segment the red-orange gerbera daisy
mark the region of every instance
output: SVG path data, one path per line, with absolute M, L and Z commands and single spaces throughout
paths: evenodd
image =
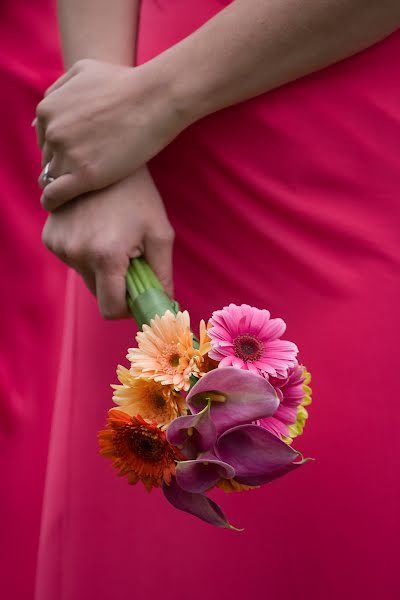
M 112 460 L 112 465 L 119 471 L 119 475 L 127 475 L 130 484 L 135 484 L 141 480 L 149 492 L 152 487 L 159 487 L 164 480 L 168 485 L 175 472 L 175 460 L 186 460 L 178 449 L 168 443 L 165 433 L 154 423 L 148 423 L 140 416 L 131 416 L 117 409 L 111 409 L 108 414 L 107 429 L 99 432 L 99 438 L 100 454 Z

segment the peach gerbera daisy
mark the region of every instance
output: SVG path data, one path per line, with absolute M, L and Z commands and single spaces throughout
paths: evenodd
M 179 394 L 175 392 L 171 386 L 165 386 L 153 380 L 141 379 L 133 376 L 128 369 L 120 365 L 117 367 L 117 377 L 122 385 L 111 385 L 114 391 L 113 396 L 113 401 L 120 407 L 122 411 L 132 416 L 139 414 L 146 420 L 154 420 L 158 426 L 164 428 L 173 420 L 177 417 L 186 414 L 186 404 L 184 398 Z
M 150 325 L 143 325 L 143 331 L 139 332 L 136 337 L 138 348 L 129 348 L 127 357 L 131 363 L 131 373 L 133 377 L 151 379 L 164 385 L 171 385 L 177 390 L 188 390 L 190 386 L 190 376 L 196 372 L 197 365 L 194 359 L 193 336 L 190 329 L 190 318 L 187 311 L 179 312 L 175 315 L 168 310 L 162 317 L 157 316 L 151 320 Z
M 119 476 L 127 475 L 129 484 L 135 484 L 139 481 L 143 482 L 145 488 L 149 491 L 154 487 L 159 487 L 164 480 L 168 485 L 175 472 L 175 461 L 186 459 L 178 450 L 167 441 L 165 433 L 154 423 L 148 423 L 139 415 L 133 417 L 113 407 L 108 414 L 107 429 L 99 432 L 98 436 L 101 455 L 111 459 L 113 467 L 119 471 Z

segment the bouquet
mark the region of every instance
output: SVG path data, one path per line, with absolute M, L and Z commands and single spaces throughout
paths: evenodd
M 189 513 L 213 525 L 233 529 L 219 506 L 206 493 L 216 487 L 228 492 L 252 490 L 299 468 L 307 461 L 291 445 L 294 438 L 302 433 L 308 415 L 306 407 L 311 402 L 310 375 L 297 359 L 298 349 L 293 342 L 281 340 L 287 326 L 281 318 L 271 318 L 269 311 L 244 304 L 240 306 L 232 304 L 214 312 L 208 322 L 200 321 L 198 338 L 192 333 L 188 311 L 180 311 L 178 304 L 169 298 L 146 261 L 139 258 L 132 260 L 127 275 L 127 296 L 130 310 L 140 329 L 136 337 L 137 346 L 128 350 L 129 369 L 119 365 L 117 369 L 118 385 L 112 385 L 115 406 L 108 411 L 107 428 L 99 433 L 100 453 L 111 460 L 120 475 L 125 475 L 131 485 L 142 482 L 147 490 L 161 486 L 165 497 L 174 507 Z

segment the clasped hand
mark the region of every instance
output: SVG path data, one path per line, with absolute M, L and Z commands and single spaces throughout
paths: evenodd
M 188 124 L 172 101 L 166 85 L 148 63 L 144 67 L 131 68 L 90 60 L 84 60 L 77 63 L 48 89 L 42 102 L 38 105 L 36 126 L 39 146 L 42 150 L 42 165 L 50 163 L 48 171 L 53 179 L 43 190 L 42 205 L 50 214 L 43 232 L 43 240 L 46 246 L 62 260 L 79 272 L 92 292 L 96 295 L 101 313 L 105 318 L 119 318 L 127 315 L 124 278 L 130 258 L 144 253 L 169 293 L 172 294 L 172 246 L 174 234 L 157 190 L 145 164 L 183 130 Z

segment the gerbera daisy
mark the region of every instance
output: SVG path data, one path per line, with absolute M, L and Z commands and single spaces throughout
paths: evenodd
M 270 382 L 275 388 L 281 401 L 279 406 L 273 416 L 260 420 L 258 423 L 290 445 L 294 438 L 302 434 L 308 416 L 308 412 L 306 408 L 311 402 L 311 397 L 312 391 L 309 385 L 311 380 L 311 376 L 304 366 L 299 365 L 289 370 L 288 377 L 284 380 L 276 378 L 270 378 Z
M 152 487 L 159 487 L 164 480 L 168 485 L 175 472 L 175 461 L 185 459 L 178 449 L 168 443 L 165 433 L 154 423 L 148 423 L 139 415 L 133 417 L 117 409 L 111 409 L 108 414 L 107 429 L 99 432 L 99 438 L 100 454 L 112 460 L 113 467 L 119 471 L 119 475 L 127 475 L 130 484 L 135 484 L 141 480 L 149 492 Z
M 239 306 L 231 304 L 223 309 L 214 312 L 210 320 L 211 328 L 207 331 L 211 339 L 212 348 L 209 353 L 210 358 L 219 362 L 219 367 L 231 366 L 261 374 L 266 377 L 272 376 L 286 378 L 288 369 L 296 365 L 297 346 L 292 342 L 279 339 L 285 331 L 287 324 L 280 318 L 271 319 L 269 311 L 255 308 L 245 304 Z
M 132 416 L 139 414 L 146 420 L 154 420 L 158 426 L 164 428 L 173 420 L 177 417 L 186 414 L 186 406 L 185 399 L 179 394 L 175 392 L 171 386 L 166 386 L 151 380 L 142 379 L 133 376 L 128 369 L 120 365 L 117 367 L 117 377 L 122 385 L 111 385 L 114 391 L 113 396 L 113 400 L 123 411 Z
M 193 352 L 191 358 L 193 366 L 193 375 L 199 378 L 209 371 L 217 367 L 217 363 L 209 358 L 208 354 L 211 349 L 211 340 L 208 334 L 207 327 L 204 320 L 201 320 L 199 328 L 200 333 L 199 346 L 198 348 L 193 348 Z
M 190 330 L 190 318 L 187 311 L 179 312 L 175 316 L 171 311 L 167 311 L 162 317 L 157 316 L 150 321 L 150 326 L 144 325 L 143 330 L 137 334 L 136 339 L 138 343 L 138 348 L 129 348 L 127 357 L 131 363 L 131 372 L 135 377 L 151 379 L 165 385 L 172 385 L 177 390 L 188 390 L 190 386 L 190 377 L 197 368 L 194 359 L 193 336 Z

